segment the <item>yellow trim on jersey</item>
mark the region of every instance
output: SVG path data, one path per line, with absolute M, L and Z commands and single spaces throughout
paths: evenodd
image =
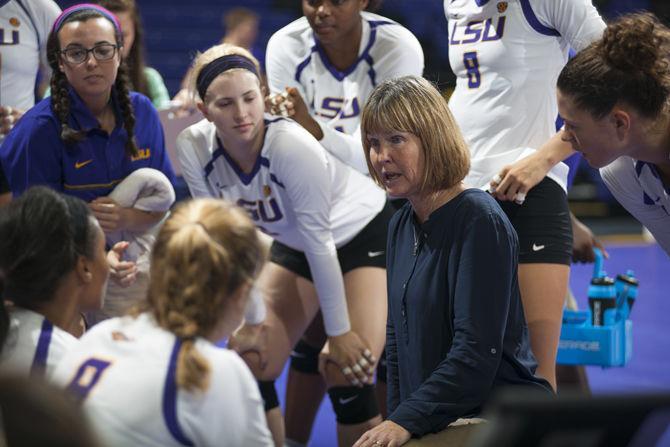
M 90 189 L 109 188 L 119 183 L 124 179 L 118 179 L 106 184 L 94 184 L 76 185 L 72 185 L 64 184 L 64 188 L 68 190 L 85 190 Z

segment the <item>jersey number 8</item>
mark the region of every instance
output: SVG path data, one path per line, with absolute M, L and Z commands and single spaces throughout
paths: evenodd
M 81 402 L 86 398 L 102 377 L 103 373 L 111 364 L 111 362 L 96 358 L 90 358 L 82 363 L 78 369 L 74 377 L 67 387 Z
M 468 79 L 468 87 L 472 89 L 480 87 L 481 81 L 481 74 L 479 70 L 479 64 L 476 52 L 465 52 L 463 55 L 463 62 L 465 67 L 467 71 Z

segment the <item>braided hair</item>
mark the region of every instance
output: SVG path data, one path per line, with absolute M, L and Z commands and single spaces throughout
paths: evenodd
M 65 74 L 61 71 L 60 66 L 61 49 L 58 34 L 64 24 L 72 22 L 84 22 L 91 19 L 100 18 L 105 18 L 109 20 L 109 17 L 94 8 L 80 9 L 71 13 L 64 18 L 59 18 L 55 27 L 50 33 L 47 40 L 47 59 L 52 70 L 51 83 L 51 102 L 54 113 L 60 122 L 61 130 L 60 136 L 65 145 L 72 145 L 82 141 L 86 138 L 86 132 L 82 130 L 74 130 L 69 124 L 71 105 L 69 94 L 70 85 Z M 129 83 L 125 64 L 122 60 L 117 73 L 115 84 L 117 98 L 123 118 L 123 124 L 128 136 L 125 146 L 125 153 L 130 157 L 138 155 L 138 148 L 136 143 L 134 130 L 135 124 L 135 117 L 129 94 Z M 116 23 L 112 22 L 115 30 L 116 45 L 123 46 L 123 37 Z

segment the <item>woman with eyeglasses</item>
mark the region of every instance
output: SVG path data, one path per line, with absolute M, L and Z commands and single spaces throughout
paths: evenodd
M 122 59 L 123 37 L 118 20 L 110 11 L 97 5 L 79 4 L 65 10 L 55 22 L 47 42 L 47 57 L 53 73 L 51 79 L 51 96 L 39 103 L 25 115 L 8 136 L 0 150 L 0 157 L 13 194 L 17 197 L 31 185 L 40 184 L 86 200 L 105 233 L 123 230 L 141 231 L 155 224 L 164 216 L 165 212 L 151 212 L 122 207 L 106 196 L 130 173 L 141 168 L 154 168 L 164 173 L 172 182 L 174 175 L 164 145 L 164 136 L 157 112 L 145 96 L 129 91 L 126 68 Z

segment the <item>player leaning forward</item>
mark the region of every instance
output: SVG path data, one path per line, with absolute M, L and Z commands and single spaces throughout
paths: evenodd
M 246 324 L 230 342 L 244 356 L 259 382 L 270 426 L 277 443 L 282 443 L 283 428 L 273 381 L 279 376 L 292 348 L 321 308 L 329 341 L 322 351 L 322 370 L 338 420 L 338 435 L 341 444 L 351 445 L 365 430 L 380 421 L 370 383 L 376 362 L 384 343 L 386 308 L 384 257 L 387 224 L 391 211 L 385 207 L 385 195 L 370 179 L 333 157 L 303 128 L 291 120 L 264 115 L 264 103 L 257 61 L 243 49 L 225 44 L 211 48 L 196 59 L 192 77 L 199 107 L 206 119 L 186 129 L 177 140 L 178 154 L 185 178 L 194 197 L 218 197 L 228 199 L 246 208 L 259 229 L 273 237 L 270 260 L 261 273 L 258 283 L 268 309 L 249 313 Z M 260 357 L 249 353 L 250 349 L 262 353 Z

